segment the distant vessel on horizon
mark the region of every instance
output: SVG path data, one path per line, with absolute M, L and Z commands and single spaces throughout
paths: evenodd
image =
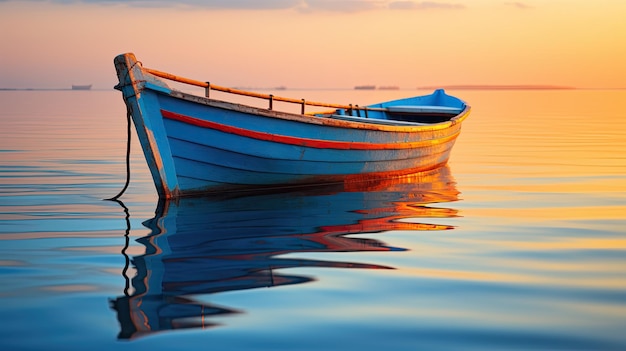
M 374 85 L 361 85 L 353 87 L 355 88 L 353 89 L 357 90 L 375 90 L 376 88 L 376 86 Z
M 72 90 L 90 90 L 92 87 L 92 85 L 90 84 L 88 85 L 72 85 Z
M 381 86 L 377 89 L 382 90 L 399 90 L 399 87 L 397 86 Z

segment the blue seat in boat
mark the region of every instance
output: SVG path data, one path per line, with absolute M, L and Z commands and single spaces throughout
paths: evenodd
M 425 114 L 435 114 L 439 113 L 448 114 L 457 114 L 461 112 L 462 108 L 458 107 L 438 106 L 429 106 L 425 105 L 419 106 L 412 106 L 408 105 L 406 106 L 391 106 L 387 107 L 387 110 L 392 113 L 402 113 Z

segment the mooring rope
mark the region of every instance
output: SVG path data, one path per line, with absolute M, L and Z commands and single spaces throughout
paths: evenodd
M 126 181 L 123 189 L 115 196 L 104 200 L 109 200 L 116 201 L 127 189 L 129 185 L 130 179 L 130 159 L 131 137 L 131 109 L 127 100 L 129 98 L 123 95 L 123 99 L 127 108 L 127 137 L 126 160 Z M 120 79 L 120 84 L 123 82 L 130 81 L 130 73 L 133 68 L 137 65 L 143 65 L 140 61 L 136 61 L 127 69 L 123 79 Z M 120 90 L 123 94 L 123 87 L 128 84 L 122 85 L 118 84 L 115 88 Z M 130 85 L 133 84 L 131 80 Z
M 107 200 L 117 201 L 117 200 L 127 189 L 129 185 L 130 179 L 130 160 L 131 138 L 131 111 L 127 104 L 127 137 L 126 160 L 126 180 L 125 184 L 123 188 L 116 196 L 106 199 Z

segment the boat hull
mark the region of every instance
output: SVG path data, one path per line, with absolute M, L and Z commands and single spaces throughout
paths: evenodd
M 184 93 L 170 89 L 165 83 L 141 69 L 130 53 L 116 57 L 116 65 L 124 98 L 130 112 L 159 195 L 167 198 L 236 190 L 262 189 L 368 179 L 374 177 L 389 177 L 429 170 L 442 166 L 448 161 L 454 143 L 460 132 L 461 121 L 469 112 L 469 107 L 465 108 L 458 118 L 442 123 L 419 125 L 389 125 L 283 112 L 216 100 Z

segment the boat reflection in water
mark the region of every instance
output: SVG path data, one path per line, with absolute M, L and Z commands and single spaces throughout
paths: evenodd
M 124 295 L 110 302 L 112 307 L 116 311 L 121 328 L 118 338 L 126 339 L 166 330 L 213 326 L 209 317 L 240 312 L 230 308 L 203 303 L 194 300 L 189 296 L 263 287 L 272 287 L 314 281 L 311 277 L 289 274 L 286 268 L 301 267 L 322 267 L 376 269 L 392 269 L 392 267 L 364 263 L 292 258 L 288 253 L 321 252 L 395 251 L 406 249 L 390 246 L 378 240 L 351 237 L 346 235 L 360 233 L 373 233 L 394 230 L 446 230 L 451 226 L 407 222 L 399 220 L 407 218 L 432 218 L 453 217 L 456 213 L 455 209 L 433 207 L 428 204 L 458 200 L 458 192 L 448 167 L 434 171 L 392 179 L 364 181 L 281 193 L 201 198 L 184 198 L 158 204 L 155 218 L 144 223 L 153 233 L 138 240 L 146 247 L 144 254 L 132 257 L 136 275 L 124 291 Z

